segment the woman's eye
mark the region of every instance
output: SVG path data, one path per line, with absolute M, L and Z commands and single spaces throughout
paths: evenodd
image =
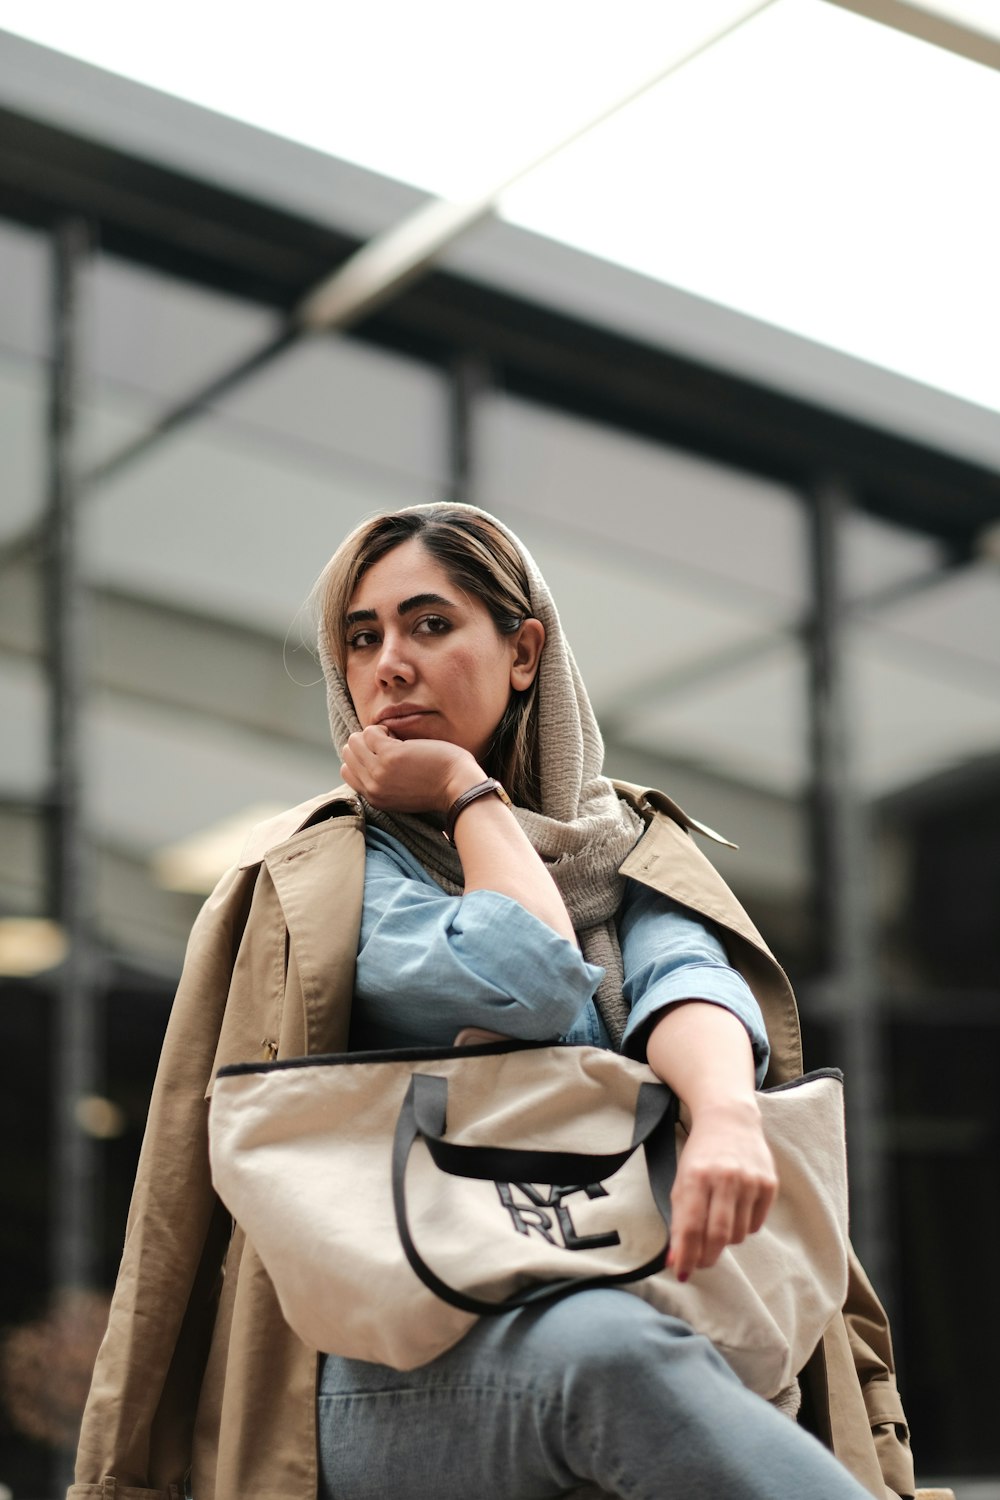
M 375 632 L 368 630 L 362 630 L 356 632 L 348 637 L 347 644 L 349 650 L 359 650 L 369 646 L 375 644 L 377 640 L 377 636 Z
M 435 635 L 447 633 L 451 628 L 451 622 L 444 617 L 433 615 L 422 617 L 415 627 L 415 633 L 424 633 Z

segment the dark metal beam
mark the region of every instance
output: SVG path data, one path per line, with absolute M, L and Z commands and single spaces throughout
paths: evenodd
M 917 0 L 914 4 L 907 0 L 826 0 L 831 4 L 861 16 L 985 66 L 1000 70 L 1000 40 L 948 16 L 934 13 L 933 3 L 926 8 Z
M 450 372 L 448 443 L 451 499 L 458 503 L 476 504 L 476 469 L 475 420 L 477 403 L 491 383 L 490 370 L 486 361 L 470 354 L 455 362 Z
M 844 1069 L 853 1239 L 880 1295 L 887 1297 L 892 1287 L 892 1258 L 887 1201 L 888 1180 L 882 1124 L 890 1106 L 879 998 L 876 927 L 873 907 L 871 813 L 859 794 L 856 771 L 858 718 L 853 705 L 843 570 L 843 530 L 853 500 L 840 480 L 825 480 L 807 498 L 814 607 L 809 656 L 812 787 L 811 803 L 818 923 L 826 970 L 820 983 L 826 1013 L 832 1017 L 838 1044 L 837 1062 Z
M 92 880 L 83 812 L 83 709 L 85 666 L 84 588 L 79 569 L 77 416 L 79 405 L 79 341 L 81 282 L 90 253 L 90 235 L 85 221 L 73 218 L 58 225 L 53 234 L 52 349 L 48 431 L 49 477 L 45 540 L 46 563 L 44 596 L 50 692 L 50 784 L 47 808 L 47 911 L 64 929 L 68 942 L 68 957 L 53 977 L 56 999 L 54 1078 L 54 1151 L 51 1262 L 54 1291 L 93 1286 L 98 1274 L 101 1162 L 94 1140 L 83 1131 L 76 1112 L 81 1099 L 97 1092 L 100 1075 L 99 1001 L 90 918 Z

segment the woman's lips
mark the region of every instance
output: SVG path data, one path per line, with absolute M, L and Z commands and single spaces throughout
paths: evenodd
M 394 733 L 421 725 L 422 721 L 428 717 L 432 711 L 424 708 L 403 706 L 384 711 L 379 716 L 377 722 L 382 726 Z

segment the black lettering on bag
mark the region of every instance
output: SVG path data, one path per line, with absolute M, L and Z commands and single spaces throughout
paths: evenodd
M 572 1186 L 551 1186 L 546 1197 L 531 1183 L 508 1183 L 499 1181 L 495 1183 L 501 1202 L 510 1214 L 513 1227 L 517 1233 L 528 1236 L 532 1229 L 553 1246 L 559 1245 L 552 1231 L 552 1217 L 544 1210 L 553 1209 L 564 1248 L 572 1251 L 611 1247 L 621 1243 L 619 1233 L 613 1230 L 596 1235 L 578 1235 L 564 1199 L 583 1191 L 590 1200 L 609 1195 L 601 1183 Z M 513 1196 L 515 1187 L 522 1198 L 520 1202 Z

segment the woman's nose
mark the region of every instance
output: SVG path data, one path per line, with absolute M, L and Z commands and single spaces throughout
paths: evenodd
M 413 680 L 413 671 L 412 664 L 406 651 L 402 640 L 388 633 L 383 640 L 377 663 L 377 673 L 379 680 L 385 683 L 396 681 L 408 682 Z

